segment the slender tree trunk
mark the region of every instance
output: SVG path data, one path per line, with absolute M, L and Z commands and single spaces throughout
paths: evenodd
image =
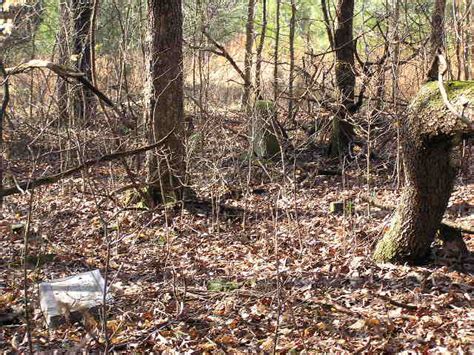
M 461 80 L 461 76 L 463 67 L 463 35 L 461 15 L 460 0 L 453 0 L 452 6 L 453 10 L 453 25 L 454 31 L 455 49 L 457 65 L 456 68 L 456 80 Z
M 437 58 L 438 53 L 444 49 L 444 28 L 445 16 L 446 0 L 436 0 L 434 10 L 431 21 L 430 51 L 430 60 L 433 60 L 427 76 L 429 80 L 434 81 L 438 79 L 438 72 L 439 64 Z
M 73 52 L 76 62 L 76 69 L 85 74 L 86 78 L 90 81 L 92 80 L 91 61 L 91 50 L 90 33 L 92 13 L 93 9 L 91 0 L 72 0 L 73 25 Z M 75 114 L 75 118 L 87 123 L 93 115 L 95 107 L 94 95 L 90 91 L 80 86 L 75 88 L 73 96 L 73 109 Z
M 244 86 L 243 105 L 245 108 L 247 113 L 251 112 L 252 102 L 252 75 L 253 55 L 254 33 L 255 2 L 255 0 L 249 0 L 248 3 L 247 21 L 246 28 L 246 36 L 244 68 Z
M 339 156 L 347 152 L 354 137 L 354 130 L 352 124 L 347 121 L 350 107 L 354 105 L 354 93 L 355 83 L 354 60 L 353 25 L 354 7 L 354 0 L 339 0 L 336 13 L 337 17 L 337 25 L 335 33 L 334 40 L 336 59 L 335 71 L 340 107 L 338 114 L 333 118 L 332 137 L 329 152 L 331 156 Z
M 90 49 L 90 63 L 91 81 L 94 86 L 97 86 L 96 57 L 96 49 L 95 51 L 96 43 L 96 31 L 98 14 L 99 8 L 100 0 L 92 0 L 91 9 L 91 17 L 89 33 Z
M 472 79 L 472 72 L 474 64 L 472 61 L 474 58 L 474 45 L 472 45 L 472 40 L 474 36 L 474 25 L 471 21 L 472 15 L 472 9 L 474 6 L 474 2 L 469 2 L 472 0 L 466 0 L 465 5 L 466 16 L 465 20 L 464 33 L 464 39 L 465 37 L 463 53 L 464 57 L 464 71 L 466 80 Z M 471 48 L 472 54 L 471 54 L 470 50 Z
M 146 102 L 146 117 L 148 124 L 150 144 L 167 137 L 164 149 L 158 152 L 152 152 L 147 158 L 148 178 L 150 183 L 149 194 L 152 204 L 180 199 L 182 191 L 182 181 L 184 181 L 185 168 L 184 157 L 184 118 L 183 95 L 182 11 L 181 0 L 148 0 L 148 38 L 146 60 L 148 77 L 145 94 Z
M 4 167 L 4 162 L 6 154 L 3 137 L 4 118 L 6 114 L 6 110 L 8 106 L 9 102 L 9 86 L 8 79 L 4 65 L 3 60 L 0 56 L 0 77 L 3 83 L 2 88 L 2 99 L 0 102 L 0 193 L 3 189 Z M 3 204 L 3 196 L 0 195 L 0 209 Z
M 279 93 L 279 57 L 280 35 L 280 24 L 281 4 L 281 0 L 276 0 L 276 18 L 275 37 L 274 60 L 273 87 L 274 85 L 274 95 L 275 115 L 277 111 Z
M 329 13 L 326 0 L 321 0 L 321 5 L 324 21 L 325 26 L 329 41 L 331 49 L 334 50 L 334 37 L 333 28 L 331 25 Z
M 474 21 L 471 20 L 474 16 L 474 1 L 471 5 L 470 12 L 469 11 L 471 21 L 469 22 L 470 26 L 469 32 L 469 36 L 468 47 L 470 44 L 470 57 L 471 79 L 473 78 L 474 74 L 474 46 L 473 42 L 474 40 Z
M 66 66 L 69 61 L 69 42 L 68 38 L 70 21 L 69 22 L 70 17 L 68 9 L 69 7 L 68 0 L 59 0 L 59 27 L 57 41 L 58 64 Z M 67 81 L 62 78 L 58 77 L 57 82 L 57 87 L 58 121 L 58 127 L 62 127 L 67 124 L 69 119 L 68 104 L 68 88 Z
M 288 91 L 289 95 L 288 110 L 288 121 L 293 121 L 294 117 L 294 83 L 295 61 L 295 40 L 296 18 L 296 12 L 297 12 L 295 0 L 291 0 L 291 12 L 290 25 L 289 42 L 290 60 L 289 83 Z
M 262 75 L 261 70 L 263 58 L 262 58 L 265 41 L 266 37 L 267 25 L 268 25 L 267 20 L 267 0 L 262 0 L 262 24 L 259 42 L 257 49 L 256 58 L 256 96 L 257 100 L 263 100 L 262 90 L 263 92 L 262 83 Z
M 397 148 L 396 155 L 396 188 L 399 189 L 402 183 L 402 160 L 400 134 L 400 118 L 398 114 L 399 79 L 399 69 L 400 47 L 399 27 L 400 13 L 400 0 L 391 0 L 390 9 L 392 14 L 390 24 L 390 46 L 389 46 L 392 56 L 392 95 L 391 99 L 392 99 L 395 116 L 396 130 L 396 137 L 397 139 L 396 144 Z
M 207 109 L 207 103 L 204 99 L 207 95 L 208 84 L 205 79 L 204 74 L 204 67 L 206 60 L 206 54 L 202 51 L 198 51 L 198 66 L 199 88 L 199 100 L 200 110 L 201 116 Z M 203 35 L 202 30 L 206 22 L 206 12 L 204 8 L 203 4 L 201 0 L 196 0 L 197 13 L 196 13 L 199 29 L 199 45 L 206 45 L 207 38 Z

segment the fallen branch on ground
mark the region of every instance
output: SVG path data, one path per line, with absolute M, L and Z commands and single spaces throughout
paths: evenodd
M 132 150 L 126 151 L 120 151 L 106 155 L 104 155 L 98 158 L 85 161 L 84 163 L 60 173 L 36 179 L 37 180 L 26 181 L 17 183 L 15 187 L 11 187 L 0 190 L 0 198 L 20 193 L 36 187 L 53 184 L 82 170 L 103 162 L 107 162 L 126 157 L 142 153 L 156 148 L 163 144 L 173 131 L 171 131 L 162 139 L 156 143 Z

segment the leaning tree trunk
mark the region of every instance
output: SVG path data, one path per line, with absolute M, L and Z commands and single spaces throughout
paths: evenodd
M 184 179 L 185 166 L 184 159 L 184 126 L 183 83 L 182 22 L 182 8 L 181 0 L 148 0 L 148 28 L 147 61 L 148 81 L 146 87 L 146 118 L 149 129 L 150 144 L 165 139 L 163 151 L 150 153 L 147 160 L 149 187 L 149 195 L 153 204 L 164 202 L 171 202 L 181 198 L 182 186 Z
M 374 253 L 374 259 L 379 262 L 406 262 L 414 264 L 422 263 L 429 254 L 431 245 L 439 228 L 444 213 L 447 207 L 460 161 L 459 153 L 459 145 L 463 133 L 469 132 L 473 128 L 468 126 L 448 109 L 441 95 L 437 82 L 428 82 L 421 90 L 410 106 L 410 113 L 404 126 L 402 132 L 404 163 L 406 175 L 406 185 L 402 193 L 401 200 L 393 218 L 390 229 L 378 243 Z M 445 84 L 449 99 L 458 112 L 463 112 L 471 121 L 474 117 L 474 80 L 464 82 L 449 82 Z
M 332 135 L 329 152 L 331 156 L 335 156 L 346 153 L 350 143 L 353 139 L 354 135 L 354 129 L 351 123 L 347 121 L 349 113 L 350 107 L 354 105 L 354 90 L 355 86 L 354 55 L 353 28 L 354 6 L 354 0 L 339 0 L 336 13 L 337 19 L 337 25 L 334 36 L 334 42 L 336 58 L 335 72 L 340 104 L 340 109 L 333 119 Z

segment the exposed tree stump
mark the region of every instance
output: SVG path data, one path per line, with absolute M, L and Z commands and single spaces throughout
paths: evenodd
M 406 182 L 399 205 L 394 215 L 390 229 L 378 243 L 374 253 L 374 259 L 379 262 L 406 262 L 414 264 L 422 263 L 429 254 L 431 245 L 439 228 L 453 188 L 456 175 L 460 166 L 460 151 L 459 144 L 464 133 L 468 133 L 473 129 L 447 109 L 440 92 L 437 82 L 430 82 L 424 85 L 410 107 L 410 112 L 402 130 L 404 164 L 406 176 Z M 449 101 L 456 109 L 471 120 L 474 116 L 474 80 L 464 82 L 447 82 L 445 86 Z

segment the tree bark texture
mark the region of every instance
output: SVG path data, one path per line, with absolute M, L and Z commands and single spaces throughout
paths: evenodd
M 262 84 L 262 71 L 261 67 L 262 67 L 263 56 L 263 52 L 266 36 L 268 22 L 267 24 L 267 0 L 262 0 L 262 25 L 260 34 L 259 43 L 257 48 L 256 59 L 256 72 L 255 76 L 256 80 L 256 100 L 263 100 L 263 96 L 262 93 L 263 89 Z
M 280 35 L 281 25 L 280 21 L 281 9 L 281 0 L 276 0 L 275 33 L 274 61 L 273 83 L 274 89 L 274 96 L 273 101 L 276 106 L 278 105 L 279 91 L 279 57 Z
M 335 71 L 340 107 L 339 113 L 333 119 L 332 136 L 330 150 L 330 155 L 335 156 L 343 154 L 348 150 L 350 142 L 353 140 L 354 132 L 352 124 L 347 121 L 350 107 L 354 104 L 355 75 L 354 66 L 353 18 L 354 14 L 354 0 L 339 0 L 336 13 L 337 19 L 337 24 L 334 37 L 336 60 Z
M 57 49 L 58 63 L 59 65 L 68 66 L 70 54 L 69 49 L 69 23 L 70 25 L 69 5 L 67 0 L 59 0 L 59 27 L 57 37 Z M 58 111 L 58 126 L 61 127 L 66 125 L 69 119 L 68 104 L 68 85 L 66 80 L 58 76 L 56 88 Z
M 296 4 L 295 0 L 291 0 L 291 13 L 290 24 L 289 43 L 290 61 L 289 80 L 288 93 L 289 97 L 288 108 L 288 121 L 291 122 L 294 120 L 295 111 L 294 108 L 294 90 L 295 68 L 295 41 L 296 21 L 296 17 L 297 11 Z
M 92 13 L 92 7 L 93 5 L 91 0 L 72 0 L 73 24 L 73 53 L 75 57 L 76 65 L 76 69 L 84 74 L 89 81 L 92 82 L 91 59 L 91 50 L 90 33 Z M 73 101 L 73 109 L 75 114 L 75 118 L 85 122 L 89 121 L 93 114 L 94 108 L 94 96 L 90 91 L 79 86 L 74 88 Z
M 245 58 L 244 61 L 244 87 L 243 104 L 246 109 L 247 113 L 250 113 L 252 105 L 251 103 L 252 87 L 252 81 L 251 77 L 253 61 L 254 28 L 255 6 L 255 0 L 249 0 L 248 3 L 247 21 L 246 28 Z
M 148 0 L 148 17 L 147 62 L 148 80 L 146 86 L 146 118 L 149 128 L 149 142 L 153 143 L 169 135 L 165 142 L 163 150 L 153 152 L 148 155 L 147 163 L 148 167 L 149 194 L 153 204 L 170 201 L 174 201 L 181 198 L 182 186 L 185 171 L 184 154 L 184 118 L 183 95 L 182 11 L 181 0 Z
M 379 262 L 392 262 L 418 264 L 424 262 L 429 254 L 431 245 L 439 228 L 453 188 L 455 179 L 460 163 L 460 145 L 462 134 L 469 132 L 470 128 L 447 109 L 440 93 L 437 82 L 428 82 L 421 90 L 410 106 L 410 112 L 402 130 L 404 165 L 406 176 L 406 184 L 402 192 L 401 199 L 392 221 L 390 228 L 377 245 L 374 254 L 374 259 Z M 450 101 L 457 109 L 471 119 L 474 118 L 474 81 L 444 83 Z M 470 104 L 465 108 L 466 99 Z
M 446 0 L 436 0 L 431 22 L 430 49 L 430 60 L 434 60 L 428 72 L 428 80 L 437 80 L 438 76 L 439 64 L 437 58 L 439 51 L 444 49 L 444 28 L 445 16 Z

